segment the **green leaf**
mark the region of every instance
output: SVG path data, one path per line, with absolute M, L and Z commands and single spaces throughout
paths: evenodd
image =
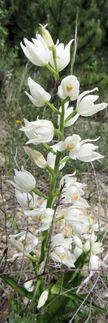
M 32 299 L 33 295 L 33 292 L 30 292 L 28 291 L 22 286 L 17 287 L 17 283 L 16 280 L 15 280 L 11 277 L 8 275 L 4 274 L 0 274 L 0 276 L 5 282 L 6 283 L 11 286 L 11 287 L 15 289 L 16 288 L 17 288 L 16 291 L 16 293 L 18 293 L 23 296 L 28 297 L 26 298 Z

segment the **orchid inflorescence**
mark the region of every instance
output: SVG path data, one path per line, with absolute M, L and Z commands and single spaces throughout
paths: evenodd
M 38 207 L 38 196 L 42 196 L 36 187 L 36 181 L 33 175 L 22 167 L 20 171 L 15 169 L 14 181 L 9 181 L 15 188 L 15 192 L 16 198 L 22 209 L 25 217 L 35 217 L 38 227 L 36 232 L 36 236 L 29 233 L 23 232 L 10 236 L 10 242 L 15 246 L 18 251 L 14 258 L 23 254 L 28 255 L 36 248 L 39 240 L 37 236 L 41 232 L 42 238 L 41 257 L 41 262 L 46 263 L 49 233 L 53 220 L 55 224 L 59 220 L 54 211 L 56 200 L 60 193 L 63 201 L 66 206 L 64 215 L 60 217 L 64 219 L 65 223 L 72 227 L 72 238 L 66 238 L 63 233 L 56 233 L 52 232 L 49 257 L 55 263 L 66 266 L 69 268 L 75 268 L 78 257 L 83 253 L 87 254 L 89 266 L 89 270 L 98 270 L 103 263 L 100 256 L 103 250 L 102 242 L 97 241 L 98 224 L 83 211 L 90 207 L 84 196 L 84 189 L 86 185 L 78 182 L 75 173 L 64 175 L 57 189 L 57 177 L 59 172 L 69 160 L 79 160 L 83 162 L 91 162 L 105 157 L 97 152 L 98 146 L 93 143 L 100 138 L 88 139 L 83 140 L 79 134 L 72 134 L 64 139 L 64 133 L 65 127 L 71 127 L 77 120 L 81 116 L 85 117 L 90 116 L 106 108 L 108 103 L 95 103 L 99 96 L 92 93 L 98 91 L 98 87 L 80 94 L 80 85 L 78 79 L 75 75 L 69 75 L 63 78 L 57 90 L 57 95 L 60 102 L 59 109 L 54 106 L 51 102 L 51 95 L 44 88 L 29 77 L 28 82 L 29 92 L 24 92 L 36 107 L 41 107 L 45 106 L 49 109 L 53 110 L 57 118 L 57 129 L 55 129 L 52 121 L 37 118 L 35 122 L 24 119 L 24 125 L 20 130 L 24 132 L 28 140 L 24 149 L 32 161 L 39 167 L 45 169 L 49 173 L 50 181 L 50 190 L 48 195 L 43 198 L 42 204 Z M 59 79 L 59 74 L 70 62 L 70 51 L 71 45 L 75 42 L 71 39 L 66 46 L 58 41 L 55 46 L 51 36 L 46 27 L 40 25 L 41 29 L 41 35 L 37 33 L 36 37 L 29 41 L 25 38 L 21 46 L 25 55 L 31 63 L 37 66 L 46 67 L 53 75 L 55 80 Z M 38 150 L 38 145 L 44 146 L 47 152 L 47 159 Z M 56 143 L 52 143 L 55 133 L 58 138 Z M 30 144 L 37 145 L 36 149 L 33 149 L 28 146 Z M 74 107 L 71 105 L 74 101 Z M 67 152 L 64 158 L 64 152 Z

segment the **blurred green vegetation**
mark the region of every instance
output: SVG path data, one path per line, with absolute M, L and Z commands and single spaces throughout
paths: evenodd
M 108 84 L 108 75 L 107 71 L 108 65 L 107 49 L 108 45 L 108 1 L 100 0 L 93 0 L 89 1 L 83 0 L 23 0 L 1 0 L 0 5 L 0 59 L 0 92 L 1 90 L 0 105 L 1 117 L 7 125 L 8 135 L 7 140 L 5 145 L 1 145 L 1 152 L 5 154 L 5 162 L 4 169 L 7 174 L 11 174 L 15 165 L 14 158 L 18 148 L 17 161 L 20 167 L 22 163 L 26 166 L 31 167 L 27 157 L 22 149 L 26 141 L 24 134 L 18 130 L 21 126 L 24 117 L 30 121 L 36 119 L 38 115 L 41 118 L 52 118 L 54 123 L 56 120 L 54 114 L 45 107 L 40 109 L 33 106 L 26 96 L 24 92 L 27 88 L 27 77 L 30 76 L 36 81 L 40 83 L 46 90 L 50 91 L 54 84 L 52 76 L 43 68 L 39 68 L 28 62 L 20 47 L 20 42 L 25 37 L 30 40 L 39 30 L 39 23 L 44 24 L 48 23 L 48 28 L 55 42 L 58 39 L 66 44 L 70 39 L 74 38 L 75 31 L 76 15 L 78 15 L 78 33 L 76 58 L 74 68 L 74 74 L 77 75 L 81 85 L 81 91 L 91 89 L 97 85 L 99 88 L 100 101 L 108 101 L 108 96 L 107 92 Z M 88 122 L 86 118 L 81 118 L 73 127 L 72 132 L 80 134 L 82 138 L 92 138 L 101 137 L 99 142 L 100 148 L 100 153 L 105 154 L 108 149 L 108 136 L 106 124 L 108 120 L 107 109 L 90 118 Z M 74 167 L 78 167 L 79 173 L 87 171 L 91 165 L 78 162 L 68 163 L 68 172 L 74 171 Z M 95 162 L 97 170 L 103 168 L 104 172 L 108 170 L 107 157 L 100 162 Z M 70 74 L 70 65 L 63 71 L 62 76 Z M 52 102 L 55 97 L 56 88 L 52 94 Z M 73 46 L 72 44 L 71 55 L 73 54 Z M 39 174 L 41 178 L 42 170 Z M 97 123 L 93 124 L 95 120 Z

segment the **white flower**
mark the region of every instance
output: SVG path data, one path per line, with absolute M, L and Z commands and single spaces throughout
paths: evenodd
M 70 117 L 70 114 L 74 111 L 73 108 L 74 107 L 69 107 L 69 101 L 65 103 L 64 106 L 64 122 L 66 120 L 69 115 Z M 78 112 L 75 116 L 70 118 L 70 120 L 65 123 L 64 124 L 65 127 L 68 127 L 74 124 L 78 118 L 79 116 Z M 60 122 L 60 116 L 58 116 L 58 126 Z M 59 110 L 61 113 L 61 106 Z
M 33 282 L 34 281 L 30 280 L 26 282 L 25 281 L 24 286 L 26 289 L 27 290 L 30 292 L 32 292 L 34 288 L 33 283 Z
M 44 26 L 40 24 L 41 28 L 41 33 L 43 38 L 49 49 L 52 49 L 54 47 L 54 43 L 52 38 L 48 30 L 46 29 L 47 25 Z
M 68 174 L 64 176 L 63 177 L 60 182 L 60 189 L 63 185 L 62 194 L 62 195 L 64 199 L 65 203 L 72 203 L 78 207 L 89 207 L 89 206 L 86 200 L 81 197 L 82 196 L 84 195 L 83 187 L 87 186 L 86 185 L 86 184 L 78 182 L 77 181 L 76 177 L 74 177 L 72 176 L 76 173 L 72 174 Z
M 7 181 L 10 183 L 17 189 L 15 190 L 19 190 L 19 191 L 27 193 L 33 190 L 34 187 L 35 189 L 36 181 L 34 177 L 33 177 L 31 173 L 27 171 L 26 171 L 22 166 L 21 171 L 16 170 L 16 169 L 14 170 L 15 174 L 14 178 L 14 182 L 12 181 Z
M 29 77 L 28 80 L 28 84 L 30 91 L 31 94 L 29 94 L 26 90 L 25 93 L 29 98 L 30 100 L 35 106 L 40 107 L 44 106 L 46 102 L 50 100 L 51 96 L 50 94 L 43 89 L 43 87 L 42 87 L 37 83 L 34 81 Z
M 31 122 L 27 121 L 29 120 L 24 119 L 25 125 L 25 127 L 22 127 L 20 130 L 25 132 L 26 135 L 29 140 L 26 144 L 33 143 L 31 144 L 36 144 L 45 143 L 51 141 L 53 139 L 54 131 L 54 127 L 51 121 L 47 120 L 39 120 L 39 119 L 35 121 Z
M 50 208 L 47 208 L 46 205 L 46 201 L 44 201 L 40 206 L 39 208 L 35 208 L 32 210 L 25 210 L 24 213 L 26 216 L 32 216 L 36 217 L 36 218 L 38 221 L 38 223 L 40 227 L 36 232 L 48 230 L 51 224 L 53 215 L 54 214 L 54 210 Z
M 77 207 L 73 206 L 67 209 L 64 217 L 65 221 L 68 225 L 72 226 L 73 231 L 78 234 L 82 234 L 88 232 L 91 222 L 90 224 L 90 218 L 83 214 L 83 211 L 76 206 Z
M 65 99 L 66 97 L 70 97 L 70 100 L 73 101 L 77 99 L 79 94 L 79 82 L 76 76 L 72 75 L 65 77 L 61 82 L 60 86 L 58 88 L 58 95 L 61 99 Z
M 28 193 L 21 192 L 17 190 L 16 189 L 15 193 L 18 203 L 19 203 L 23 210 L 27 210 L 30 209 L 30 210 L 35 208 L 37 203 L 37 195 L 33 192 L 32 194 Z
M 18 253 L 14 254 L 13 258 L 15 259 L 15 258 L 20 256 L 27 255 L 37 246 L 38 242 L 38 238 L 33 235 L 29 232 L 23 232 L 13 235 L 11 235 L 9 236 L 10 242 L 13 246 L 15 246 L 18 251 Z
M 69 188 L 74 186 L 72 185 L 77 185 L 77 187 L 81 190 L 83 190 L 81 189 L 87 185 L 84 183 L 82 183 L 78 182 L 76 177 L 73 176 L 76 174 L 76 170 L 73 174 L 68 174 L 62 177 L 62 179 L 60 181 L 60 187 L 64 185 L 65 184 L 64 188 Z M 82 193 L 84 192 L 82 191 L 81 191 Z
M 101 261 L 98 256 L 97 256 L 93 254 L 91 254 L 89 262 L 89 270 L 98 270 L 101 264 Z
M 27 153 L 30 158 L 37 166 L 41 168 L 45 168 L 47 164 L 47 163 L 44 157 L 39 151 L 35 150 L 32 150 L 34 149 L 28 147 L 24 147 L 25 152 Z
M 73 238 L 73 240 L 75 244 L 77 247 L 82 249 L 83 245 L 82 247 L 82 242 L 80 238 L 78 236 L 74 235 Z
M 77 259 L 80 255 L 81 255 L 83 251 L 81 250 L 83 249 L 76 246 L 74 249 L 74 254 L 76 261 Z
M 77 105 L 76 109 L 79 115 L 83 116 L 85 117 L 90 116 L 106 108 L 107 107 L 107 103 L 94 104 L 94 102 L 100 97 L 97 95 L 86 95 L 97 90 L 99 89 L 97 88 L 95 88 L 89 91 L 85 91 L 81 94 L 79 96 L 77 101 Z
M 70 238 L 64 238 L 63 233 L 59 233 L 52 237 L 51 246 L 52 248 L 51 257 L 55 262 L 59 262 L 69 267 L 74 267 L 75 256 L 69 251 L 72 249 L 72 239 Z
M 40 229 L 39 227 L 38 232 L 40 231 L 44 231 L 48 230 L 51 224 L 53 215 L 54 214 L 54 210 L 50 208 L 45 208 L 47 209 L 43 208 L 45 209 L 43 210 L 39 209 L 41 210 L 37 211 L 36 215 L 38 222 L 40 226 Z
M 44 305 L 46 302 L 48 298 L 48 291 L 46 290 L 43 292 L 42 293 L 39 299 L 38 304 L 37 306 L 38 310 L 43 306 L 44 306 Z
M 61 71 L 69 64 L 70 60 L 70 47 L 73 41 L 73 40 L 74 39 L 70 40 L 68 44 L 65 47 L 63 43 L 59 43 L 59 39 L 57 42 L 55 46 L 56 54 L 56 62 L 58 71 Z M 53 68 L 54 68 L 54 65 L 53 54 L 51 51 L 50 56 L 50 63 Z
M 74 206 L 82 208 L 83 207 L 87 207 L 88 209 L 89 205 L 85 199 L 81 197 L 83 196 L 81 195 L 84 195 L 84 193 L 80 185 L 79 184 L 81 183 L 76 182 L 74 183 L 72 184 L 74 185 L 69 185 L 69 186 L 65 188 L 65 185 L 62 191 L 62 195 L 64 199 L 65 204 L 66 203 L 72 203 Z
M 64 238 L 64 237 L 63 233 L 59 233 L 57 234 L 52 237 L 52 241 L 51 242 L 52 248 L 59 247 L 59 246 L 63 246 L 65 248 L 71 249 L 72 247 L 72 238 Z
M 77 236 L 73 235 L 73 240 L 75 244 L 74 253 L 74 255 L 77 261 L 77 258 L 81 255 L 83 251 L 83 247 L 81 239 Z
M 36 34 L 36 35 L 37 38 L 35 40 L 33 37 L 32 42 L 27 40 L 25 37 L 24 40 L 25 47 L 22 42 L 20 44 L 22 48 L 25 55 L 31 62 L 32 63 L 37 66 L 43 66 L 49 63 L 50 56 L 50 52 L 44 40 L 41 36 L 42 35 Z
M 97 238 L 95 234 L 94 235 L 94 231 L 90 236 L 89 240 L 86 241 L 84 245 L 85 250 L 87 251 L 91 251 L 91 253 L 96 255 L 97 254 L 102 253 L 103 249 L 102 243 L 100 242 L 96 242 Z
M 69 153 L 70 158 L 74 159 L 74 160 L 78 159 L 81 161 L 85 162 L 89 162 L 103 158 L 104 156 L 94 151 L 98 149 L 98 146 L 93 145 L 95 144 L 88 143 L 92 141 L 96 141 L 100 138 L 98 138 L 95 140 L 88 139 L 86 140 L 82 140 L 81 142 L 81 139 L 79 135 L 73 134 L 72 136 L 68 136 L 65 140 L 65 141 L 58 142 L 58 143 L 54 145 L 54 149 L 59 150 L 57 151 L 62 151 L 66 149 L 70 152 Z M 53 149 L 53 146 L 52 147 Z
M 75 261 L 75 256 L 67 249 L 62 246 L 58 246 L 60 247 L 56 247 L 55 246 L 54 251 L 51 252 L 51 257 L 53 260 L 53 261 L 62 263 L 63 264 L 70 268 L 71 267 L 75 267 L 74 263 Z
M 63 233 L 58 233 L 52 237 L 51 246 L 52 248 L 51 257 L 55 262 L 59 262 L 69 267 L 74 267 L 75 256 L 69 251 L 72 249 L 72 239 L 70 238 L 64 238 Z

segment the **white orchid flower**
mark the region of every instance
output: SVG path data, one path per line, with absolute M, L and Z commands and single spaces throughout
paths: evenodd
M 59 43 L 59 40 L 57 40 L 57 42 L 55 46 L 56 54 L 56 62 L 58 71 L 61 71 L 69 64 L 70 60 L 70 47 L 72 43 L 75 40 L 73 39 L 71 40 L 70 40 L 68 44 L 65 47 L 63 43 Z M 54 65 L 53 54 L 51 50 L 50 55 L 50 63 L 53 68 L 54 68 Z
M 74 206 L 82 208 L 84 207 L 89 208 L 89 204 L 87 202 L 83 197 L 82 199 L 82 195 L 84 195 L 84 191 L 83 193 L 82 189 L 78 188 L 77 185 L 73 184 L 73 187 L 71 186 L 65 189 L 64 187 L 62 194 L 64 203 L 65 202 L 66 203 L 72 203 Z
M 77 207 L 89 207 L 89 205 L 85 199 L 81 197 L 84 195 L 84 192 L 82 188 L 86 186 L 85 184 L 80 184 L 82 183 L 77 182 L 76 178 L 72 177 L 72 175 L 70 174 L 68 174 L 61 179 L 60 183 L 60 187 L 64 186 L 62 190 L 62 194 L 65 203 L 71 203 Z
M 36 216 L 39 224 L 40 226 L 40 228 L 38 230 L 38 232 L 45 231 L 49 229 L 52 221 L 53 213 L 54 215 L 54 210 L 50 208 L 48 208 L 44 209 L 42 212 L 42 210 L 38 210 L 36 213 Z
M 72 136 L 68 136 L 65 140 L 65 141 L 58 142 L 58 143 L 54 145 L 54 149 L 59 150 L 57 151 L 62 151 L 66 149 L 70 152 L 69 153 L 70 158 L 74 159 L 74 160 L 78 159 L 81 161 L 85 162 L 89 162 L 103 158 L 104 156 L 94 151 L 98 149 L 98 146 L 94 146 L 96 145 L 89 143 L 92 141 L 96 141 L 100 138 L 98 138 L 94 140 L 89 139 L 81 141 L 81 137 L 79 135 L 73 134 Z M 53 149 L 53 146 L 52 147 Z
M 62 177 L 62 179 L 60 181 L 60 187 L 64 185 L 64 189 L 70 188 L 74 186 L 72 185 L 76 185 L 81 191 L 83 193 L 82 187 L 83 189 L 86 185 L 87 184 L 78 182 L 76 177 L 73 176 L 77 173 L 75 172 L 72 174 L 68 174 Z
M 76 261 L 77 259 L 80 255 L 81 255 L 83 251 L 82 248 L 76 246 L 74 249 L 74 254 Z
M 92 270 L 90 271 L 94 270 L 98 270 L 102 263 L 102 262 L 98 256 L 93 254 L 90 255 L 89 264 L 89 270 Z
M 47 163 L 44 157 L 39 151 L 35 150 L 32 150 L 34 149 L 28 147 L 24 147 L 24 149 L 27 154 L 34 163 L 40 168 L 45 168 L 47 164 Z
M 52 248 L 59 247 L 59 246 L 63 246 L 63 247 L 68 249 L 71 250 L 72 248 L 72 238 L 64 238 L 63 232 L 61 233 L 59 233 L 53 236 L 52 239 L 52 243 L 51 241 Z
M 34 187 L 35 189 L 36 182 L 35 178 L 33 176 L 30 172 L 26 171 L 22 166 L 21 171 L 16 170 L 16 169 L 14 170 L 15 174 L 14 178 L 14 182 L 9 180 L 10 181 L 6 181 L 12 184 L 15 188 L 16 190 L 27 193 L 33 190 Z
M 28 193 L 21 192 L 17 190 L 15 192 L 16 198 L 18 202 L 22 208 L 23 210 L 27 210 L 29 209 L 31 210 L 35 208 L 37 203 L 37 195 L 33 192 L 32 194 Z
M 37 246 L 38 242 L 38 238 L 33 235 L 29 232 L 21 232 L 19 233 L 14 235 L 10 235 L 9 238 L 10 242 L 18 251 L 18 253 L 14 254 L 13 258 L 15 259 L 15 258 L 20 256 L 27 255 Z
M 79 82 L 76 76 L 72 75 L 70 75 L 66 77 L 61 81 L 60 87 L 59 85 L 58 90 L 58 95 L 61 99 L 65 99 L 66 97 L 70 97 L 71 102 L 72 101 L 77 100 L 79 93 Z
M 67 209 L 64 217 L 65 221 L 68 225 L 72 226 L 73 231 L 78 234 L 83 234 L 88 232 L 89 228 L 91 225 L 91 219 L 87 216 L 85 215 L 81 209 L 76 206 L 72 206 Z
M 97 95 L 87 95 L 90 93 L 98 90 L 98 88 L 95 88 L 89 91 L 85 91 L 79 95 L 77 102 L 76 111 L 77 109 L 78 114 L 85 117 L 90 116 L 106 108 L 108 104 L 103 102 L 103 103 L 98 104 L 94 104 L 94 102 L 100 97 Z
M 84 245 L 84 247 L 86 251 L 90 251 L 91 253 L 95 255 L 101 253 L 102 253 L 103 249 L 102 243 L 100 242 L 96 242 L 97 238 L 95 234 L 94 233 L 94 232 L 90 235 L 89 240 L 86 241 Z
M 54 210 L 50 208 L 47 208 L 46 205 L 46 200 L 39 206 L 41 207 L 35 208 L 32 210 L 25 210 L 24 212 L 25 216 L 31 216 L 36 217 L 37 220 L 39 225 L 39 229 L 36 232 L 36 233 L 42 231 L 48 230 L 51 224 L 53 215 L 54 214 Z
M 65 103 L 64 106 L 64 122 L 67 118 L 67 116 L 68 118 L 70 114 L 74 111 L 73 107 L 69 107 L 69 101 Z M 78 112 L 75 116 L 70 118 L 70 120 L 65 123 L 64 124 L 65 127 L 68 127 L 74 124 L 78 118 L 79 116 Z M 58 126 L 60 123 L 60 117 L 58 114 Z M 61 106 L 59 110 L 61 113 Z
M 36 38 L 34 39 L 33 37 L 32 42 L 24 38 L 24 46 L 22 42 L 20 44 L 23 51 L 25 55 L 30 61 L 32 63 L 37 66 L 44 66 L 49 63 L 50 56 L 50 52 L 46 43 L 43 38 L 40 34 L 36 34 Z
M 82 254 L 83 250 L 83 245 L 81 240 L 78 236 L 74 235 L 73 236 L 73 242 L 75 243 L 74 254 L 74 255 L 76 259 L 76 261 L 78 257 Z
M 81 248 L 82 250 L 83 247 L 81 239 L 77 236 L 75 235 L 73 235 L 73 241 L 77 247 Z
M 29 140 L 26 144 L 31 144 L 29 143 L 36 144 L 45 143 L 51 141 L 53 139 L 54 133 L 54 127 L 51 121 L 47 120 L 39 120 L 39 119 L 35 121 L 31 122 L 27 121 L 29 120 L 24 119 L 25 125 L 25 127 L 22 127 L 20 130 L 25 132 L 26 135 Z
M 33 79 L 29 77 L 28 80 L 28 84 L 30 91 L 31 94 L 29 94 L 26 90 L 25 93 L 29 98 L 30 100 L 35 106 L 40 107 L 44 106 L 48 100 L 49 101 L 50 101 L 51 95 L 43 89 L 44 88 L 39 85 L 39 84 L 32 80 Z
M 58 246 L 60 247 L 56 247 L 55 246 L 54 251 L 51 252 L 51 259 L 52 257 L 53 261 L 58 262 L 65 265 L 70 268 L 71 267 L 75 267 L 74 262 L 75 262 L 75 258 L 74 254 L 73 254 L 67 249 L 62 246 Z

